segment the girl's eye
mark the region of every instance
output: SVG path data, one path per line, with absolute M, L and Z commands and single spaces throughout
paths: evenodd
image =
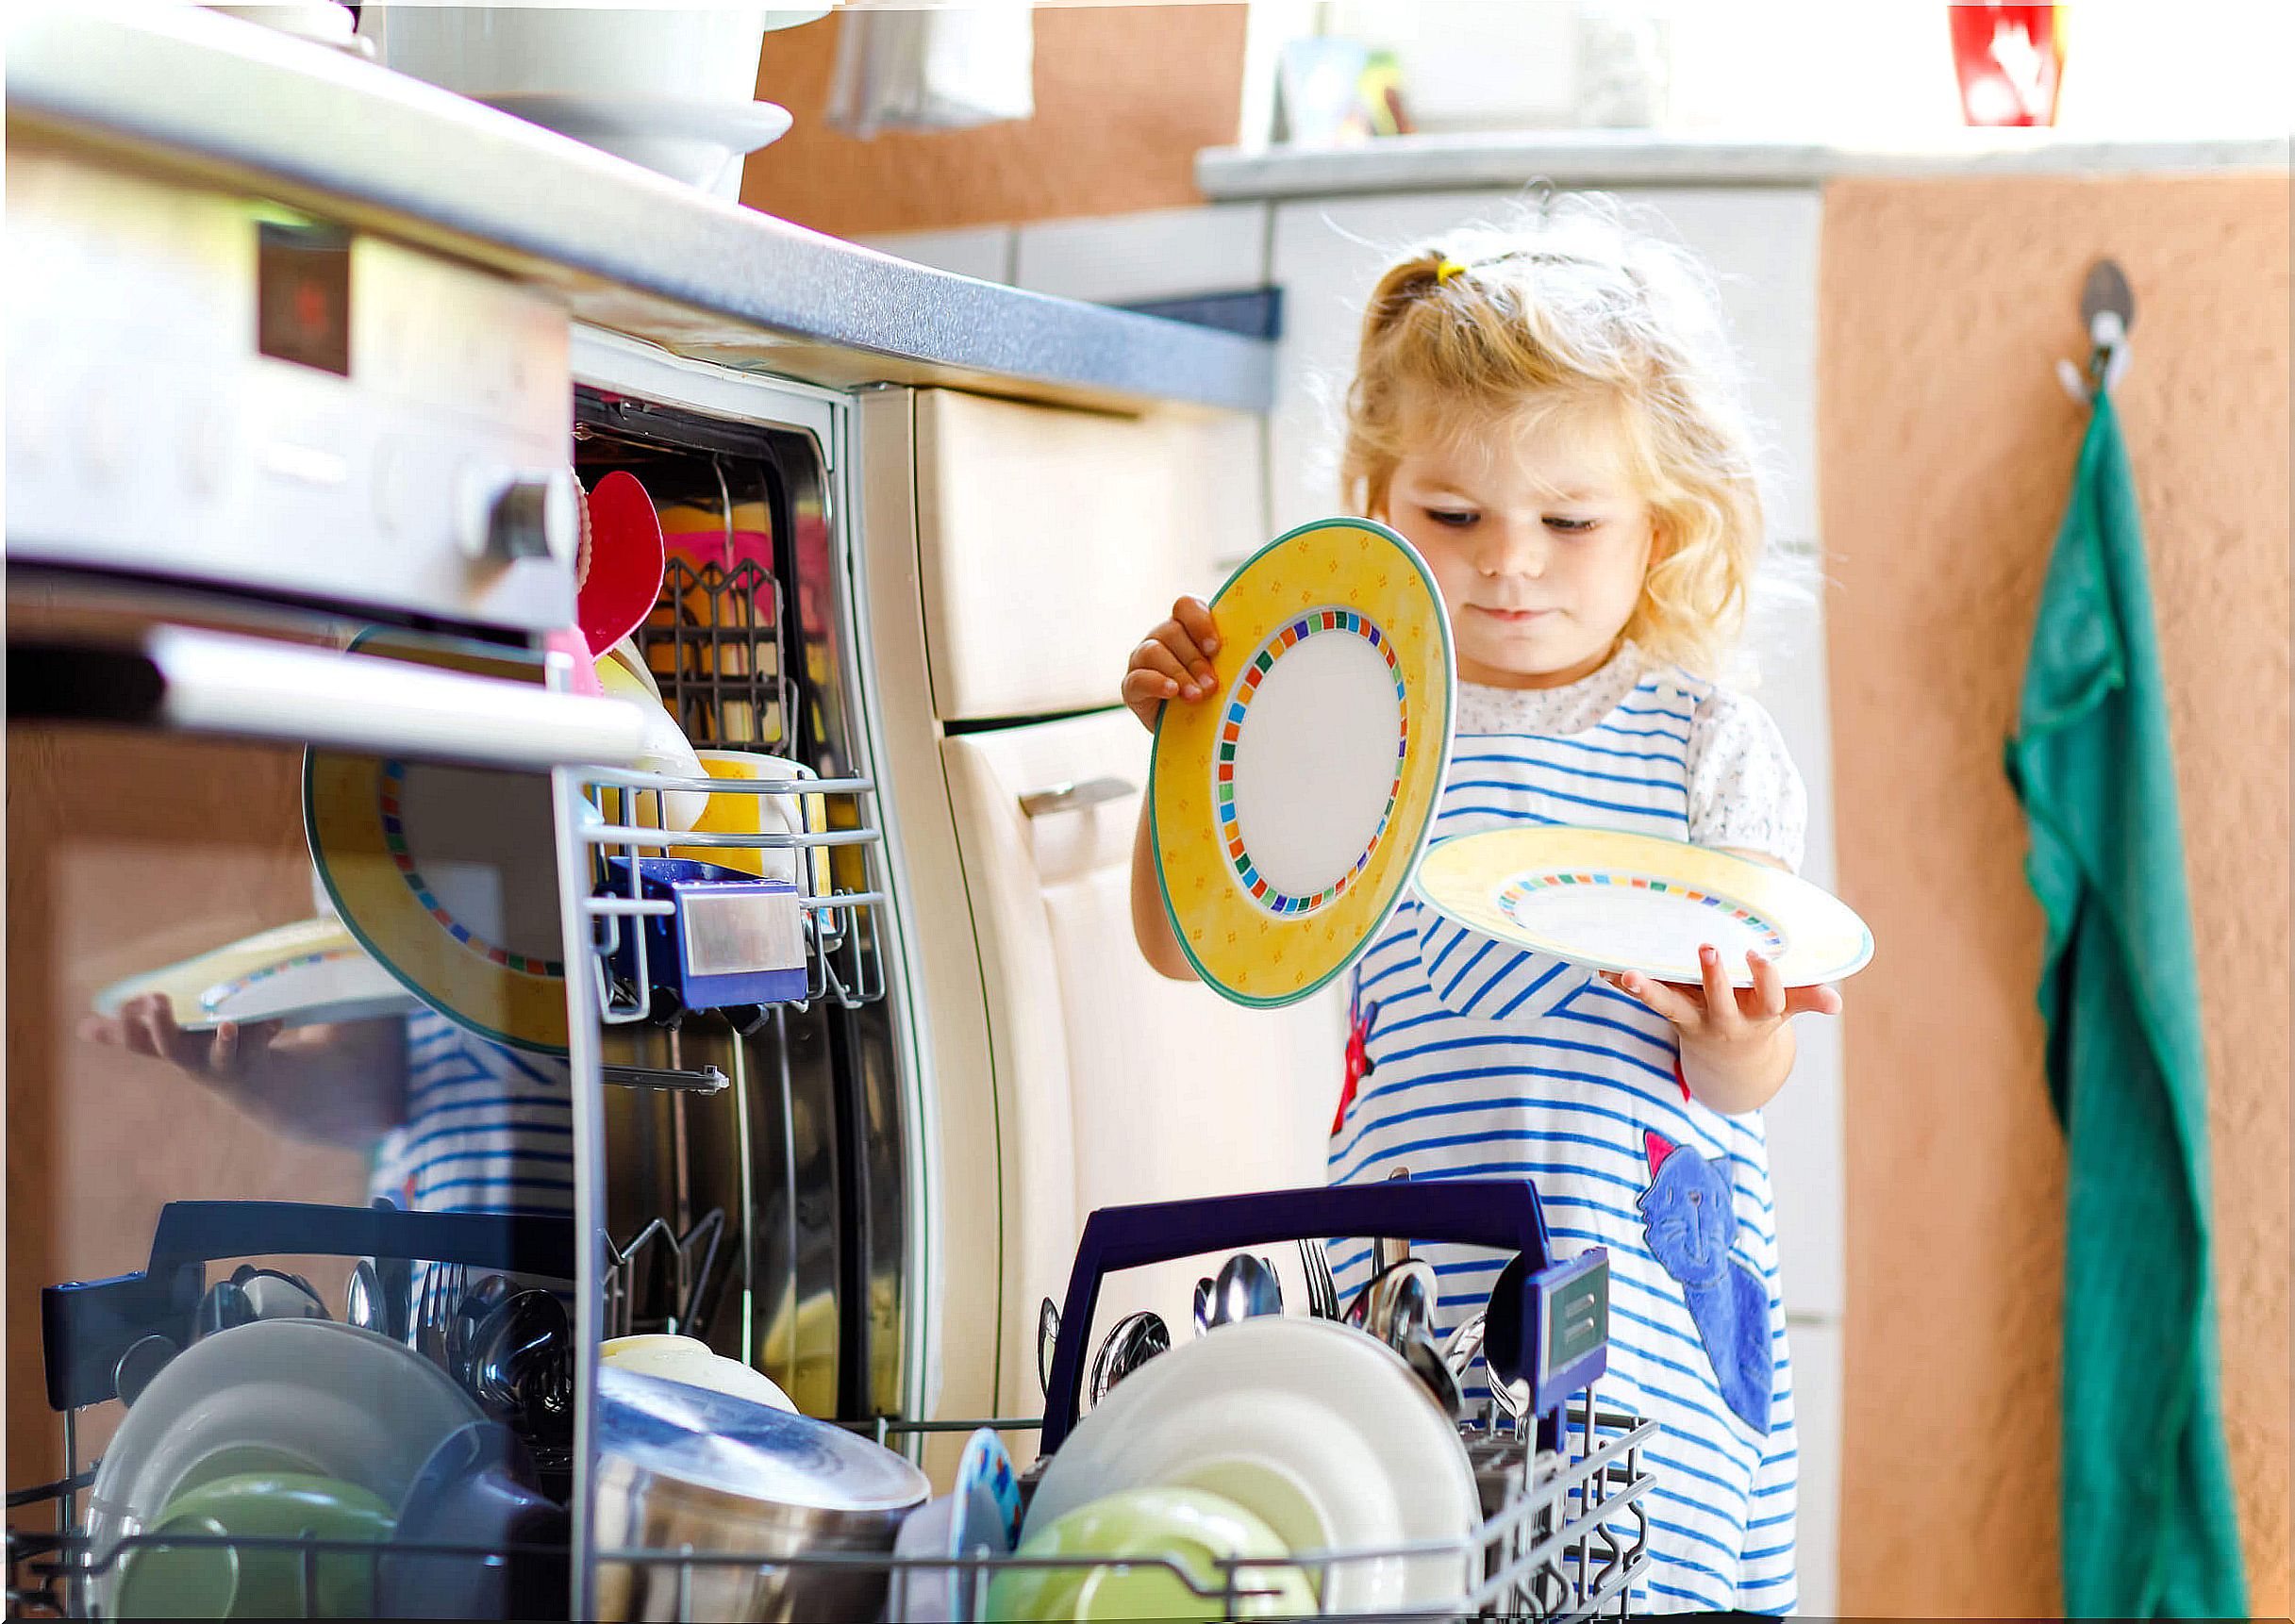
M 1426 508 L 1425 512 L 1428 519 L 1434 522 L 1448 527 L 1460 528 L 1474 524 L 1479 515 L 1470 510 L 1453 510 Z
M 1582 535 L 1594 530 L 1601 522 L 1593 519 L 1571 519 L 1548 515 L 1543 522 L 1550 530 L 1568 535 Z

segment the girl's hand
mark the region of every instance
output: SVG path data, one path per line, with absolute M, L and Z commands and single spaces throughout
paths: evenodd
M 197 1078 L 223 1084 L 240 1078 L 268 1056 L 282 1029 L 277 1021 L 262 1022 L 244 1027 L 231 1022 L 221 1023 L 209 1033 L 184 1033 L 176 1023 L 168 995 L 147 994 L 126 1001 L 113 1018 L 88 1016 L 78 1025 L 80 1039 L 166 1061 Z
M 1155 729 L 1163 704 L 1173 699 L 1192 703 L 1215 693 L 1217 678 L 1209 659 L 1221 647 L 1210 611 L 1200 600 L 1189 596 L 1175 601 L 1171 618 L 1158 624 L 1134 651 L 1121 688 L 1124 703 L 1149 730 Z
M 1798 1014 L 1838 1015 L 1844 1006 L 1838 990 L 1829 986 L 1785 989 L 1773 962 L 1754 952 L 1746 955 L 1754 985 L 1735 987 L 1723 976 L 1719 950 L 1707 944 L 1700 949 L 1702 985 L 1668 983 L 1642 974 L 1601 972 L 1605 981 L 1638 1000 L 1669 1021 L 1678 1032 L 1684 1074 L 1694 1093 L 1725 1113 L 1755 1109 L 1775 1094 L 1789 1071 L 1793 1054 L 1788 1022 Z

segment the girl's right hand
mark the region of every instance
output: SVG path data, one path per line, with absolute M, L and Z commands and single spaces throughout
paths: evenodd
M 209 1032 L 186 1033 L 177 1026 L 169 996 L 157 992 L 127 1000 L 113 1017 L 88 1016 L 79 1022 L 78 1035 L 82 1040 L 165 1061 L 204 1081 L 226 1084 L 263 1065 L 280 1033 L 280 1023 L 271 1020 L 245 1026 L 225 1021 Z
M 1162 704 L 1168 701 L 1194 702 L 1213 695 L 1217 679 L 1209 657 L 1217 654 L 1220 643 L 1209 609 L 1202 601 L 1189 595 L 1176 601 L 1171 617 L 1156 626 L 1133 652 L 1121 689 L 1125 704 L 1149 730 L 1155 730 Z

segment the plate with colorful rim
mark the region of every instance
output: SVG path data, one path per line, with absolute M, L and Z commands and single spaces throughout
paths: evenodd
M 1699 947 L 1713 944 L 1734 984 L 1751 984 L 1745 953 L 1757 951 L 1776 965 L 1785 986 L 1806 986 L 1838 981 L 1864 968 L 1873 953 L 1871 932 L 1853 910 L 1819 887 L 1747 857 L 1691 844 L 1617 831 L 1552 825 L 1499 828 L 1440 841 L 1424 855 L 1416 879 L 1419 892 L 1438 912 L 1469 930 L 1597 969 L 1645 974 L 1676 984 L 1699 982 Z
M 155 994 L 167 996 L 179 1029 L 194 1032 L 209 1030 L 224 1021 L 280 1020 L 285 1026 L 360 1019 L 413 1007 L 414 1000 L 362 950 L 339 920 L 320 918 L 275 927 L 160 968 L 128 977 L 101 989 L 91 1002 L 97 1014 L 110 1018 L 131 1000 Z
M 1244 564 L 1211 601 L 1222 646 L 1213 660 L 1217 699 L 1165 705 L 1156 729 L 1150 785 L 1151 832 L 1164 900 L 1176 936 L 1203 981 L 1232 1001 L 1256 1007 L 1284 1004 L 1312 994 L 1353 961 L 1392 910 L 1425 843 L 1450 754 L 1455 675 L 1447 617 L 1430 572 L 1407 540 L 1375 522 L 1323 520 L 1286 533 Z
M 544 775 L 315 750 L 307 752 L 304 777 L 305 821 L 311 855 L 338 915 L 362 946 L 423 1003 L 478 1036 L 523 1050 L 562 1055 L 567 1040 L 564 970 L 551 788 Z M 541 666 L 512 653 L 369 632 L 353 646 L 363 652 L 498 679 L 540 681 Z

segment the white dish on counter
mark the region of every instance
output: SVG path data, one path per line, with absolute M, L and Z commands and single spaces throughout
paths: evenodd
M 792 114 L 773 102 L 708 103 L 666 98 L 597 96 L 528 91 L 493 93 L 477 97 L 491 107 L 690 185 L 729 197 L 738 196 L 741 157 L 780 139 L 792 126 Z
M 1461 1542 L 1457 1553 L 1344 1562 L 1329 1567 L 1321 1607 L 1333 1615 L 1435 1609 L 1458 1600 L 1478 1576 L 1480 1500 L 1472 1467 L 1454 1425 L 1394 1351 L 1361 1333 L 1323 1320 L 1269 1316 L 1222 1327 L 1143 1366 L 1082 1419 L 1053 1458 L 1029 1506 L 1030 1532 L 1105 1494 L 1144 1486 L 1195 1487 L 1226 1497 L 1260 1516 L 1295 1554 L 1442 1540 Z

